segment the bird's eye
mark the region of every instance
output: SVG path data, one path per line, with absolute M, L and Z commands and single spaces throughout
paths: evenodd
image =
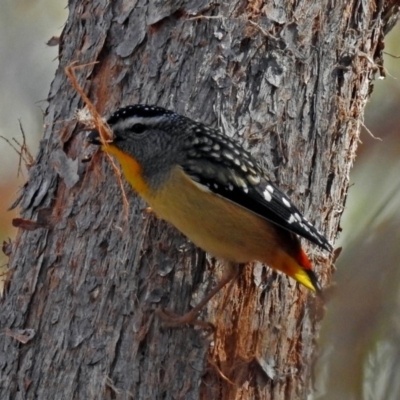
M 147 128 L 144 124 L 136 123 L 138 124 L 134 124 L 130 129 L 133 133 L 140 134 L 144 132 Z

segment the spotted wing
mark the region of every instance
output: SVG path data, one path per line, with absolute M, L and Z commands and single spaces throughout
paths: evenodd
M 332 247 L 326 238 L 308 221 L 304 218 L 300 212 L 285 194 L 280 191 L 278 187 L 271 182 L 252 155 L 237 142 L 219 131 L 197 123 L 193 123 L 191 136 L 187 143 L 187 157 L 182 164 L 183 170 L 196 181 L 214 193 L 227 199 L 257 214 L 283 228 L 305 238 L 331 252 Z
M 324 235 L 317 230 L 310 222 L 305 219 L 297 208 L 285 194 L 280 191 L 278 187 L 262 175 L 257 175 L 249 176 L 243 173 L 238 172 L 237 168 L 230 168 L 225 165 L 217 164 L 204 160 L 189 163 L 184 169 L 193 179 L 214 193 L 259 215 L 275 224 L 308 240 L 328 251 L 332 251 L 332 247 Z
M 271 182 L 263 178 L 258 185 L 249 187 L 247 193 L 239 189 L 230 194 L 228 190 L 220 194 L 237 204 L 248 209 L 281 227 L 302 237 L 312 242 L 328 251 L 332 251 L 332 247 L 324 235 L 317 230 L 301 213 L 285 194 L 284 194 Z

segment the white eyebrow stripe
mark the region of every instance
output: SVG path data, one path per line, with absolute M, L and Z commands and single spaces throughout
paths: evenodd
M 112 128 L 117 128 L 123 130 L 132 126 L 136 124 L 143 124 L 149 126 L 156 125 L 167 118 L 164 114 L 160 116 L 142 117 L 137 116 L 133 116 L 123 119 L 119 120 L 114 124 L 112 124 Z

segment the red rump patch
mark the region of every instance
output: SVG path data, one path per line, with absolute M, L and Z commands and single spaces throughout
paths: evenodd
M 305 252 L 300 248 L 299 251 L 297 258 L 297 260 L 300 266 L 301 266 L 305 269 L 310 270 L 312 270 L 312 265 Z

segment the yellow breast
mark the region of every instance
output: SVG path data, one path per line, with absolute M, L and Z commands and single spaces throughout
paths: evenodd
M 146 182 L 143 180 L 142 173 L 142 168 L 138 162 L 132 157 L 126 153 L 122 151 L 113 145 L 102 146 L 103 151 L 116 157 L 121 165 L 126 180 L 130 183 L 134 190 L 138 192 L 146 201 L 150 194 L 150 189 Z

